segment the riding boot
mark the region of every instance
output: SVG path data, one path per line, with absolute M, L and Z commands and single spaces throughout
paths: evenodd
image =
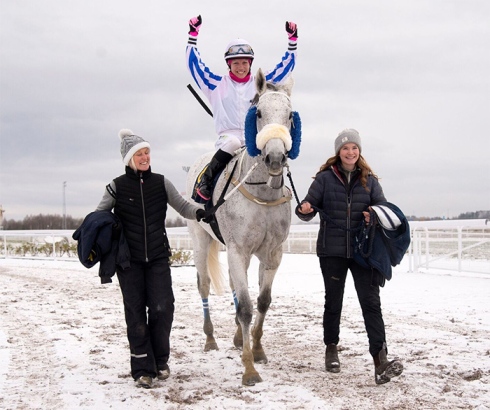
M 373 357 L 374 361 L 375 371 L 375 380 L 376 384 L 383 384 L 389 382 L 393 376 L 394 377 L 399 376 L 403 371 L 403 364 L 397 359 L 388 361 L 387 357 L 387 353 L 386 344 L 384 344 L 382 349 L 377 355 Z
M 231 159 L 234 156 L 230 154 L 220 149 L 219 149 L 212 158 L 210 162 L 207 166 L 205 170 L 202 174 L 197 188 L 197 193 L 205 200 L 209 200 L 211 196 L 212 188 L 214 179 L 218 173 L 222 171 L 226 165 Z
M 334 373 L 336 373 L 340 372 L 340 363 L 338 355 L 337 346 L 336 344 L 332 343 L 327 345 L 326 349 L 325 358 L 325 363 L 326 371 Z

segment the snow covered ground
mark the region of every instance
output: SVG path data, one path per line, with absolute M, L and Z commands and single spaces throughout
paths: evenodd
M 286 254 L 274 283 L 272 305 L 265 322 L 263 342 L 270 363 L 256 365 L 264 381 L 252 387 L 242 386 L 240 352 L 233 347 L 234 311 L 231 295 L 210 297 L 211 313 L 220 350 L 204 353 L 201 303 L 197 290 L 194 266 L 172 268 L 176 309 L 172 336 L 171 377 L 165 381 L 158 381 L 152 390 L 137 389 L 129 374 L 129 356 L 120 290 L 116 280 L 112 284 L 100 285 L 96 268 L 87 271 L 79 262 L 0 259 L 0 409 L 78 409 L 82 408 L 113 409 L 364 409 L 490 409 L 490 274 L 474 274 L 432 270 L 409 274 L 406 261 L 394 269 L 393 279 L 381 291 L 390 355 L 403 359 L 406 371 L 387 385 L 375 386 L 372 364 L 361 314 L 350 276 L 347 284 L 341 328 L 341 372 L 337 374 L 325 373 L 322 337 L 323 285 L 316 255 Z M 253 300 L 257 295 L 257 262 L 254 258 L 250 269 L 249 280 Z

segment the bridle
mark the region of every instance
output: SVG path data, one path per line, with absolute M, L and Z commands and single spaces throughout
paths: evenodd
M 276 200 L 269 201 L 258 198 L 247 190 L 244 185 L 266 185 L 273 189 L 282 189 L 284 186 L 284 180 L 283 175 L 275 176 L 270 176 L 268 181 L 256 182 L 247 182 L 246 180 L 253 170 L 258 166 L 258 162 L 255 162 L 252 166 L 250 170 L 248 170 L 244 178 L 240 182 L 240 177 L 243 170 L 243 161 L 245 156 L 246 150 L 242 148 L 236 163 L 237 164 L 238 174 L 236 178 L 231 174 L 228 173 L 228 166 L 225 170 L 225 179 L 231 179 L 231 183 L 249 200 L 260 205 L 269 206 L 275 206 L 290 201 L 292 198 L 291 192 L 288 188 L 287 194 Z M 275 178 L 281 178 L 281 184 L 277 187 L 271 186 L 271 180 Z

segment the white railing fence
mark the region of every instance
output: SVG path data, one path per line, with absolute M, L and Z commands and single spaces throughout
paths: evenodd
M 459 226 L 450 228 L 442 228 L 416 227 L 411 229 L 411 243 L 408 251 L 409 265 L 409 270 L 417 272 L 421 269 L 448 269 L 458 271 L 490 273 L 490 227 Z
M 414 272 L 429 269 L 446 269 L 456 271 L 490 273 L 490 225 L 478 224 L 456 226 L 452 220 L 453 224 L 434 224 L 426 226 L 419 224 L 411 224 L 411 243 L 407 253 L 409 271 Z M 57 260 L 61 259 L 77 261 L 76 243 L 72 238 L 73 230 L 10 231 L 0 230 L 0 258 L 20 258 L 24 257 Z M 290 234 L 283 246 L 286 253 L 300 253 L 314 254 L 316 250 L 316 241 L 318 229 L 318 224 L 310 225 L 292 225 Z M 168 228 L 168 235 L 170 244 L 173 249 L 193 250 L 192 242 L 186 228 Z

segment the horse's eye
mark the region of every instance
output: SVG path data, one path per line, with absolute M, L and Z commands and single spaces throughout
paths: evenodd
M 257 117 L 260 118 L 262 117 L 261 112 L 262 111 L 258 110 L 256 112 Z

